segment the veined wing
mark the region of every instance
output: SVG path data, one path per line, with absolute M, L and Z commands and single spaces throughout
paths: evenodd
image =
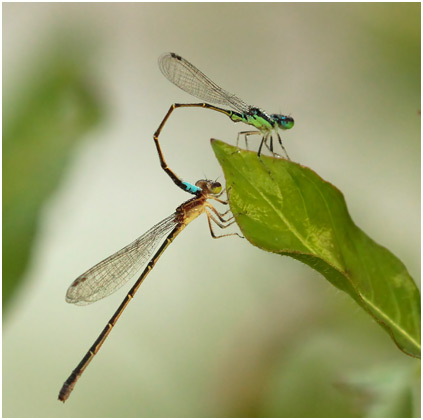
M 165 53 L 159 59 L 159 65 L 160 69 L 166 78 L 181 89 L 201 100 L 230 107 L 242 113 L 247 113 L 251 107 L 235 95 L 228 92 L 223 89 L 216 84 L 192 64 L 175 53 Z
M 92 303 L 101 299 L 113 293 L 122 286 L 136 274 L 148 261 L 165 236 L 177 225 L 176 214 L 174 214 L 158 223 L 136 240 L 127 246 L 99 263 L 87 271 L 76 279 L 67 290 L 66 297 L 66 302 L 80 305 L 84 305 Z

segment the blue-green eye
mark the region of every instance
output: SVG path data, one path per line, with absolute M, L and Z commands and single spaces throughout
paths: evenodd
M 282 129 L 289 129 L 293 127 L 294 125 L 294 119 L 291 117 L 285 117 L 285 118 L 281 120 L 280 124 Z
M 279 128 L 284 130 L 292 128 L 294 125 L 294 120 L 292 117 L 279 114 L 272 114 L 271 117 L 277 124 Z

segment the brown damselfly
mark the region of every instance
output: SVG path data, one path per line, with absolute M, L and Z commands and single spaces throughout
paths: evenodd
M 212 221 L 221 228 L 225 228 L 234 223 L 233 217 L 228 219 L 224 217 L 229 211 L 221 213 L 207 200 L 214 200 L 223 204 L 228 204 L 219 198 L 223 192 L 221 183 L 208 180 L 199 180 L 190 190 L 195 196 L 178 207 L 172 215 L 158 223 L 131 244 L 102 261 L 77 278 L 68 289 L 66 296 L 66 301 L 78 305 L 86 305 L 99 300 L 113 293 L 130 279 L 149 261 L 142 273 L 126 296 L 97 339 L 63 385 L 59 393 L 59 400 L 66 402 L 77 381 L 102 345 L 124 310 L 137 291 L 144 279 L 152 269 L 164 251 L 182 230 L 202 213 L 206 213 L 211 234 L 214 239 L 232 235 L 239 235 L 235 233 L 223 235 L 215 235 L 212 226 Z

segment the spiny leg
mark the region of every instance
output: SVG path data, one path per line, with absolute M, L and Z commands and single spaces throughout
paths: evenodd
M 211 221 L 212 221 L 222 229 L 228 228 L 229 227 L 235 223 L 235 220 L 230 220 L 235 218 L 232 218 L 227 221 L 223 222 L 222 222 L 219 220 L 207 209 L 206 212 L 208 215 Z
M 273 137 L 274 136 L 270 135 L 270 147 L 268 147 L 268 150 L 273 154 L 274 154 L 273 149 Z
M 258 151 L 257 155 L 260 160 L 261 160 L 260 157 L 262 148 L 264 144 L 266 144 L 267 139 L 268 135 L 267 133 L 262 137 L 261 141 Z
M 263 145 L 267 148 L 267 150 L 275 157 L 281 158 L 279 157 L 281 157 L 278 153 L 274 152 L 273 147 L 273 137 L 271 134 L 267 133 L 262 137 L 262 139 L 258 152 L 258 157 L 261 161 L 260 155 L 261 157 L 261 152 Z M 269 139 L 270 137 L 270 144 L 268 144 Z
M 212 211 L 218 218 L 222 223 L 229 223 L 230 221 L 231 225 L 234 221 L 234 216 L 232 216 L 228 219 L 225 219 L 224 216 L 226 216 L 230 211 L 230 209 L 223 213 L 220 213 L 214 206 L 209 203 L 205 203 L 206 207 Z
M 222 204 L 227 205 L 229 204 L 228 201 L 226 201 L 220 200 L 215 197 L 209 197 L 209 200 L 213 199 L 214 200 Z M 218 212 L 221 216 L 225 216 L 232 211 L 230 210 L 232 209 L 228 208 L 229 209 L 222 213 L 220 212 Z M 213 209 L 213 211 L 217 212 L 218 211 L 209 203 L 208 203 Z M 235 216 L 233 216 L 228 220 L 230 220 Z
M 225 216 L 232 211 L 230 210 L 232 209 L 229 209 L 224 212 L 219 214 L 222 216 Z M 231 216 L 233 217 L 229 217 L 231 218 L 227 220 L 231 220 L 234 216 Z
M 242 236 L 237 233 L 232 233 L 220 235 L 216 235 L 214 232 L 211 221 L 212 221 L 222 229 L 224 229 L 235 223 L 235 220 L 232 221 L 226 224 L 223 224 L 218 220 L 206 209 L 206 213 L 208 221 L 210 231 L 211 235 L 214 239 L 217 239 L 229 236 L 237 236 L 243 238 Z
M 209 199 L 212 199 L 222 204 L 227 205 L 228 203 L 229 202 L 225 200 L 221 200 L 216 197 L 209 197 Z
M 291 160 L 285 148 L 284 147 L 280 136 L 278 132 L 277 134 L 279 143 L 285 154 L 288 160 Z
M 269 135 L 269 133 L 265 133 L 267 134 L 262 138 L 262 142 L 259 149 L 258 154 L 258 158 L 264 169 L 269 175 L 271 178 L 272 176 L 271 172 L 269 169 L 266 165 L 261 158 L 260 153 L 263 144 L 266 144 L 266 147 L 269 149 L 267 146 L 267 142 Z
M 261 142 L 257 153 L 259 158 L 260 158 L 261 152 L 263 145 L 267 148 L 272 155 L 275 156 L 280 157 L 280 155 L 275 152 L 274 153 L 273 142 L 273 136 L 268 133 L 264 135 L 262 135 L 263 133 L 259 131 L 246 131 L 242 132 L 239 132 L 237 136 L 237 141 L 236 146 L 239 147 L 239 136 L 244 134 L 245 138 L 246 150 L 248 150 L 248 136 L 253 135 L 260 135 L 261 133 L 262 137 Z M 268 142 L 270 136 L 270 144 L 269 146 Z
M 253 135 L 260 135 L 261 133 L 261 132 L 256 130 L 254 131 L 243 131 L 238 133 L 237 138 L 236 147 L 239 148 L 239 139 L 240 135 L 244 135 L 246 150 L 250 150 L 248 148 L 248 136 Z
M 274 135 L 270 134 L 270 147 L 268 147 L 268 149 L 272 154 L 273 157 L 281 158 L 281 157 L 278 153 L 274 152 L 273 145 L 273 136 Z

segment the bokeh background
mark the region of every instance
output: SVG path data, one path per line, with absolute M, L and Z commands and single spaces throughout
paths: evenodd
M 387 247 L 404 262 L 414 279 L 419 283 L 420 263 L 420 3 L 337 4 L 229 4 L 110 4 L 47 4 L 4 3 L 3 12 L 3 417 L 281 417 L 418 416 L 418 371 L 416 361 L 399 352 L 387 334 L 347 296 L 334 289 L 323 277 L 297 261 L 264 252 L 236 237 L 212 241 L 205 218 L 199 218 L 181 234 L 163 256 L 64 405 L 57 401 L 58 390 L 119 305 L 129 286 L 106 299 L 86 307 L 71 306 L 64 301 L 66 289 L 78 275 L 108 255 L 124 246 L 169 214 L 188 197 L 172 183 L 159 166 L 152 135 L 172 102 L 197 102 L 168 82 L 158 70 L 157 57 L 169 50 L 186 57 L 220 85 L 272 113 L 292 114 L 297 125 L 283 136 L 292 159 L 310 167 L 344 193 L 353 220 L 373 239 Z M 175 111 L 160 137 L 168 164 L 186 180 L 224 177 L 209 145 L 211 136 L 234 144 L 237 132 L 245 128 L 219 114 L 197 109 Z

